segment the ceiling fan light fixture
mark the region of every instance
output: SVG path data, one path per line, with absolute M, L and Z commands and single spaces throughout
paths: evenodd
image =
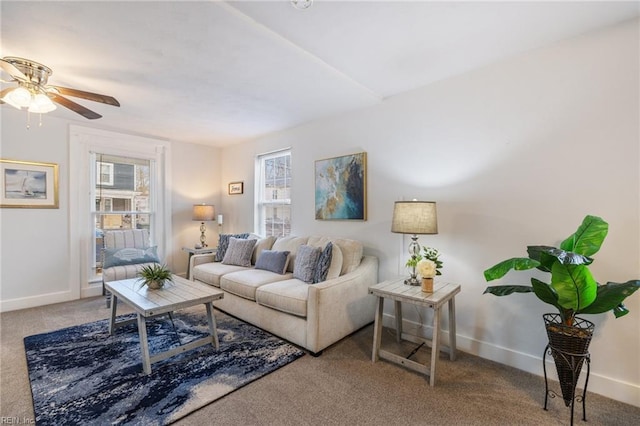
M 296 9 L 301 10 L 303 10 L 307 9 L 312 6 L 313 2 L 313 0 L 290 0 L 290 4 Z
M 40 93 L 35 95 L 31 104 L 29 107 L 28 111 L 34 113 L 47 113 L 52 111 L 56 109 L 56 105 L 53 103 L 49 97 Z
M 19 109 L 30 106 L 31 102 L 31 93 L 26 88 L 22 87 L 18 87 L 5 95 L 2 99 L 3 101 L 16 108 Z

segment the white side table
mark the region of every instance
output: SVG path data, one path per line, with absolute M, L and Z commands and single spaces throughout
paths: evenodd
M 182 250 L 185 251 L 189 253 L 188 264 L 189 265 L 190 265 L 191 257 L 196 254 L 205 254 L 214 253 L 217 251 L 217 247 L 207 247 L 198 249 L 190 247 L 182 247 Z M 186 276 L 186 280 L 190 279 L 190 275 L 189 266 L 187 269 Z
M 404 278 L 396 278 L 369 287 L 369 293 L 377 296 L 378 300 L 376 311 L 372 357 L 374 363 L 380 358 L 396 363 L 429 376 L 431 386 L 435 385 L 437 361 L 441 350 L 449 352 L 451 361 L 455 360 L 456 350 L 455 295 L 460 292 L 460 285 L 441 282 L 434 283 L 434 293 L 425 293 L 421 291 L 421 286 L 410 286 L 404 284 Z M 395 312 L 397 339 L 398 343 L 403 339 L 416 343 L 425 343 L 432 348 L 431 361 L 429 367 L 385 350 L 380 349 L 382 333 L 382 319 L 384 302 L 385 298 L 393 300 L 395 305 Z M 433 321 L 433 339 L 427 339 L 402 332 L 402 303 L 411 304 L 430 308 L 434 310 Z M 439 343 L 440 329 L 440 309 L 446 303 L 448 304 L 449 324 L 449 343 L 448 347 L 441 348 Z

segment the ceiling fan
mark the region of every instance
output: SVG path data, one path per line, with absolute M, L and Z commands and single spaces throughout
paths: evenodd
M 80 98 L 115 106 L 120 106 L 119 102 L 113 97 L 75 89 L 46 84 L 52 73 L 50 68 L 37 62 L 27 59 L 15 57 L 5 57 L 0 60 L 0 68 L 12 77 L 9 83 L 17 82 L 17 87 L 10 87 L 0 91 L 0 103 L 7 103 L 19 109 L 28 108 L 29 112 L 45 113 L 54 110 L 56 107 L 53 102 L 57 103 L 79 114 L 88 119 L 97 119 L 103 116 L 63 96 L 68 96 Z

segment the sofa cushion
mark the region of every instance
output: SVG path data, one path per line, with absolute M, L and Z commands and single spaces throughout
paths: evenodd
M 343 258 L 343 262 L 340 275 L 352 272 L 359 266 L 362 260 L 363 252 L 363 244 L 359 241 L 347 239 L 333 239 L 334 246 L 338 245 L 341 250 Z
M 272 246 L 276 239 L 273 235 L 265 238 L 258 238 L 258 239 L 254 248 L 252 256 L 252 264 L 255 265 L 261 254 L 263 250 L 271 250 Z
M 342 251 L 339 246 L 331 241 L 329 238 L 325 237 L 311 236 L 313 237 L 309 237 L 307 244 L 324 249 L 329 242 L 332 242 L 332 248 L 331 263 L 328 270 L 326 278 L 327 280 L 331 279 L 336 278 L 341 275 L 341 273 L 343 262 L 343 258 Z
M 117 266 L 130 265 L 144 263 L 159 263 L 156 246 L 141 248 L 105 248 L 104 252 L 103 269 Z
M 333 245 L 330 241 L 324 248 L 321 252 L 316 265 L 313 277 L 313 283 L 318 283 L 322 282 L 326 280 L 332 257 L 332 251 Z
M 253 250 L 257 240 L 255 239 L 239 239 L 232 237 L 229 240 L 229 245 L 222 262 L 224 264 L 242 266 L 247 267 L 251 266 L 251 261 Z
M 220 280 L 222 276 L 231 273 L 245 270 L 248 268 L 232 265 L 226 265 L 219 262 L 212 262 L 210 263 L 205 263 L 195 266 L 192 274 L 194 279 L 216 287 L 220 287 Z
M 255 269 L 260 269 L 269 271 L 283 275 L 285 273 L 288 265 L 289 259 L 289 251 L 283 251 L 263 250 L 260 255 L 255 265 Z
M 245 270 L 226 274 L 220 278 L 220 288 L 228 292 L 247 299 L 255 300 L 256 294 L 256 289 L 266 284 L 272 283 L 281 280 L 286 280 L 292 278 L 291 274 L 280 275 L 269 271 L 252 269 Z
M 229 244 L 229 240 L 231 237 L 245 239 L 249 237 L 249 233 L 243 233 L 241 234 L 220 234 L 217 248 L 215 260 L 219 262 L 223 260 L 227 249 Z
M 307 317 L 308 284 L 298 279 L 289 279 L 260 286 L 256 292 L 256 302 L 261 305 L 287 313 L 303 317 Z
M 307 242 L 308 238 L 304 237 L 289 236 L 287 237 L 283 237 L 277 238 L 272 247 L 272 250 L 279 251 L 290 251 L 290 260 L 286 271 L 293 272 L 293 270 L 296 254 L 299 247 Z
M 308 245 L 301 245 L 298 249 L 294 264 L 293 273 L 293 277 L 298 279 L 307 283 L 313 283 L 313 280 L 316 268 L 321 252 L 319 248 Z

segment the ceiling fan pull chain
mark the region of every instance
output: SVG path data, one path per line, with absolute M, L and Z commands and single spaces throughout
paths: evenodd
M 30 113 L 27 109 L 27 123 L 26 127 L 28 131 L 30 128 Z

